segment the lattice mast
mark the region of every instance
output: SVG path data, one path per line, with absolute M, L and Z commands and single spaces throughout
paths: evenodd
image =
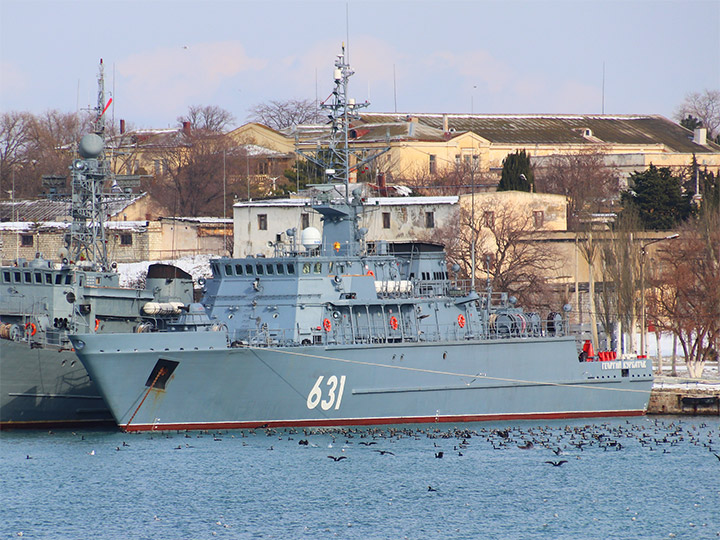
M 107 208 L 107 198 L 104 194 L 105 183 L 110 179 L 109 165 L 105 158 L 105 125 L 104 114 L 112 100 L 105 103 L 104 74 L 104 66 L 101 58 L 98 75 L 98 93 L 95 117 L 92 123 L 93 133 L 84 136 L 80 141 L 79 148 L 80 159 L 75 159 L 71 167 L 72 173 L 72 221 L 70 234 L 67 243 L 70 261 L 76 263 L 87 261 L 95 268 L 105 270 L 109 268 L 105 227 Z
M 369 154 L 366 148 L 350 147 L 349 143 L 351 122 L 360 119 L 359 110 L 369 106 L 369 102 L 356 103 L 354 99 L 348 97 L 349 79 L 355 73 L 346 61 L 345 45 L 343 43 L 341 53 L 336 58 L 333 76 L 334 80 L 334 89 L 328 98 L 320 104 L 320 108 L 329 112 L 330 135 L 326 141 L 320 141 L 316 148 L 303 148 L 304 143 L 299 143 L 297 151 L 308 160 L 322 168 L 326 176 L 326 182 L 330 184 L 345 184 L 345 201 L 350 202 L 349 180 L 351 171 L 357 170 L 363 165 L 371 161 L 390 149 L 386 148 Z

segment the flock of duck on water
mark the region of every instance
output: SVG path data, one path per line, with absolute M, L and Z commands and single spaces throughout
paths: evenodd
M 720 461 L 720 429 L 714 430 L 705 423 L 693 425 L 656 419 L 642 423 L 635 422 L 590 424 L 579 426 L 549 426 L 493 428 L 485 427 L 478 428 L 456 427 L 444 430 L 437 426 L 420 427 L 336 428 L 262 428 L 247 430 L 154 432 L 148 438 L 172 438 L 182 435 L 185 439 L 211 437 L 215 441 L 222 441 L 226 438 L 246 439 L 260 436 L 271 437 L 279 441 L 296 441 L 299 446 L 318 449 L 321 444 L 340 451 L 340 455 L 327 455 L 336 463 L 361 455 L 356 449 L 381 457 L 396 457 L 397 447 L 392 452 L 386 447 L 403 439 L 433 440 L 432 453 L 437 460 L 446 456 L 463 457 L 466 450 L 472 446 L 501 450 L 536 451 L 549 458 L 543 462 L 558 468 L 572 459 L 580 459 L 585 451 L 622 451 L 634 445 L 647 450 L 668 454 L 680 444 L 690 444 L 704 447 Z M 175 445 L 174 450 L 191 449 L 195 447 L 187 443 Z M 121 447 L 115 447 L 116 452 L 132 447 L 124 440 Z M 274 443 L 266 449 L 270 451 L 275 449 Z M 132 437 L 139 437 L 141 433 L 133 433 Z M 249 446 L 244 440 L 242 446 Z M 95 455 L 95 449 L 88 454 Z M 82 441 L 86 435 L 80 435 Z

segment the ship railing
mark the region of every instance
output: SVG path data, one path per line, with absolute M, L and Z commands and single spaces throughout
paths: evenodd
M 18 324 L 20 330 L 15 339 L 10 336 L 3 336 L 3 338 L 8 340 L 27 343 L 31 349 L 57 348 L 70 350 L 72 346 L 67 333 L 64 329 L 57 329 L 53 328 L 45 331 L 36 331 L 35 335 L 32 335 L 31 330 L 32 326 L 25 329 L 24 325 Z
M 232 343 L 241 344 L 248 344 L 254 346 L 264 347 L 275 346 L 287 346 L 295 344 L 294 335 L 294 331 L 287 329 L 278 329 L 263 328 L 259 329 L 245 330 L 242 331 L 236 330 L 229 332 L 229 338 Z
M 327 243 L 321 242 L 309 247 L 304 246 L 298 242 L 297 244 L 282 242 L 273 243 L 273 257 L 278 258 L 299 257 L 297 258 L 317 257 L 324 253 L 337 253 L 341 252 L 344 254 L 365 254 L 366 247 L 364 242 L 343 242 L 339 247 L 334 243 Z
M 553 321 L 539 321 L 535 324 L 522 326 L 518 320 L 517 324 L 492 325 L 475 320 L 467 320 L 462 328 L 456 323 L 424 323 L 411 322 L 400 324 L 397 329 L 385 328 L 379 325 L 356 325 L 332 324 L 330 332 L 320 328 L 313 328 L 310 333 L 298 336 L 292 329 L 274 329 L 266 328 L 230 332 L 229 336 L 230 342 L 237 345 L 244 344 L 263 347 L 280 346 L 372 344 L 413 343 L 434 343 L 483 340 L 528 339 L 543 337 L 558 337 L 566 334 L 566 328 Z
M 562 328 L 539 321 L 535 324 L 522 326 L 518 324 L 492 326 L 479 321 L 465 320 L 464 326 L 460 327 L 456 322 L 440 324 L 434 322 L 421 324 L 414 322 L 407 323 L 403 320 L 397 329 L 386 328 L 379 325 L 362 325 L 358 326 L 342 325 L 333 325 L 329 332 L 318 330 L 311 343 L 334 344 L 364 344 L 429 342 L 433 343 L 455 341 L 500 340 L 513 338 L 526 339 L 561 336 L 565 334 Z

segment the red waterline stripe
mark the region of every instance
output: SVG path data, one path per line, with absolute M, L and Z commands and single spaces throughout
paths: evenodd
M 382 418 L 347 419 L 334 419 L 263 421 L 176 423 L 120 425 L 121 429 L 130 432 L 179 430 L 212 430 L 235 429 L 275 428 L 284 427 L 325 427 L 410 424 L 443 423 L 458 422 L 456 423 L 491 421 L 547 419 L 593 418 L 643 416 L 646 410 L 626 410 L 624 411 L 592 411 L 537 413 L 507 414 L 441 416 Z
M 113 419 L 92 419 L 90 420 L 54 420 L 32 421 L 9 421 L 0 423 L 0 431 L 20 429 L 53 429 L 95 427 L 101 427 L 118 426 Z

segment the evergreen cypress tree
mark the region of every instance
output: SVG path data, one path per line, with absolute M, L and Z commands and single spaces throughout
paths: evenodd
M 673 175 L 669 168 L 658 168 L 651 164 L 648 170 L 630 175 L 629 182 L 631 189 L 621 194 L 621 200 L 624 208 L 634 207 L 646 230 L 668 230 L 673 228 L 690 215 L 691 209 L 689 199 L 683 196 L 680 178 Z
M 528 192 L 533 191 L 534 181 L 534 176 L 530 164 L 530 158 L 524 149 L 507 156 L 503 161 L 503 167 L 500 181 L 497 190 L 500 191 L 507 191 L 511 190 L 524 191 Z

